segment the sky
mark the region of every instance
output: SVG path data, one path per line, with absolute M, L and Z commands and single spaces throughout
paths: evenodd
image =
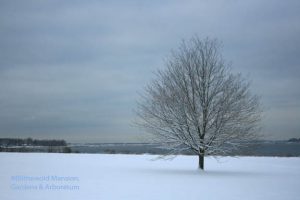
M 65 139 L 69 142 L 139 142 L 147 138 L 147 134 L 132 124 L 135 117 L 134 109 L 140 93 L 149 82 L 155 77 L 153 72 L 164 67 L 164 59 L 169 55 L 171 50 L 178 48 L 182 40 L 194 36 L 216 38 L 223 43 L 222 53 L 225 60 L 231 64 L 233 72 L 239 72 L 252 81 L 251 90 L 261 97 L 264 110 L 262 125 L 262 133 L 265 139 L 282 140 L 294 137 L 300 138 L 300 0 L 275 0 L 271 1 L 263 0 L 189 0 L 149 1 L 127 0 L 114 1 L 46 0 L 41 1 L 27 0 L 0 0 L 0 137 L 13 137 L 47 139 Z

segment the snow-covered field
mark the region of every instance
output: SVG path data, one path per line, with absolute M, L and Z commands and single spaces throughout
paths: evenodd
M 197 157 L 189 156 L 179 156 L 173 160 L 169 161 L 162 160 L 152 161 L 157 156 L 143 155 L 110 155 L 88 154 L 53 154 L 31 153 L 0 153 L 0 200 L 50 200 L 59 199 L 66 200 L 70 199 L 95 200 L 124 200 L 128 199 L 132 200 L 179 199 L 191 200 L 211 199 L 230 200 L 255 200 L 264 199 L 279 200 L 300 199 L 300 158 L 245 157 L 239 158 L 224 157 L 217 161 L 212 158 L 206 158 L 206 171 L 202 172 L 197 169 Z

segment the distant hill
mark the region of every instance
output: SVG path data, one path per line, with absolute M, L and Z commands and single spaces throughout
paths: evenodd
M 40 140 L 29 138 L 24 139 L 14 138 L 0 138 L 0 146 L 6 146 L 4 147 L 11 146 L 65 146 L 67 145 L 66 141 L 62 140 Z

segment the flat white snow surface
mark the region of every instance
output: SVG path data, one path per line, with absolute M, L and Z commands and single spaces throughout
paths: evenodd
M 157 199 L 164 200 L 170 199 L 175 200 L 202 200 L 217 199 L 224 200 L 257 200 L 262 199 L 279 200 L 300 199 L 300 158 L 254 157 L 243 157 L 237 158 L 223 157 L 218 160 L 209 157 L 205 158 L 205 171 L 197 170 L 197 164 L 198 160 L 196 156 L 179 156 L 172 160 L 152 160 L 158 156 L 148 155 L 118 155 L 84 154 L 54 154 L 32 153 L 0 153 L 0 200 L 52 200 L 56 199 L 69 200 L 75 200 L 79 199 L 86 200 L 153 200 Z

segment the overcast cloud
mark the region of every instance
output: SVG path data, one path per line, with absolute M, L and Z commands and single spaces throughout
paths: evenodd
M 169 53 L 171 49 L 176 49 L 183 38 L 188 39 L 196 33 L 201 37 L 215 37 L 222 41 L 224 58 L 232 63 L 232 67 L 235 72 L 240 72 L 252 80 L 252 91 L 261 95 L 265 110 L 263 125 L 263 131 L 267 139 L 286 139 L 292 137 L 300 137 L 300 23 L 300 0 L 279 1 L 255 0 L 239 1 L 235 0 L 169 1 L 88 1 L 62 0 L 31 1 L 1 0 L 0 6 L 0 137 L 62 138 L 72 142 L 78 141 L 91 142 L 129 142 L 138 141 L 145 134 L 131 125 L 134 115 L 133 110 L 138 97 L 137 93 L 153 78 L 152 72 L 163 67 L 163 60 Z

